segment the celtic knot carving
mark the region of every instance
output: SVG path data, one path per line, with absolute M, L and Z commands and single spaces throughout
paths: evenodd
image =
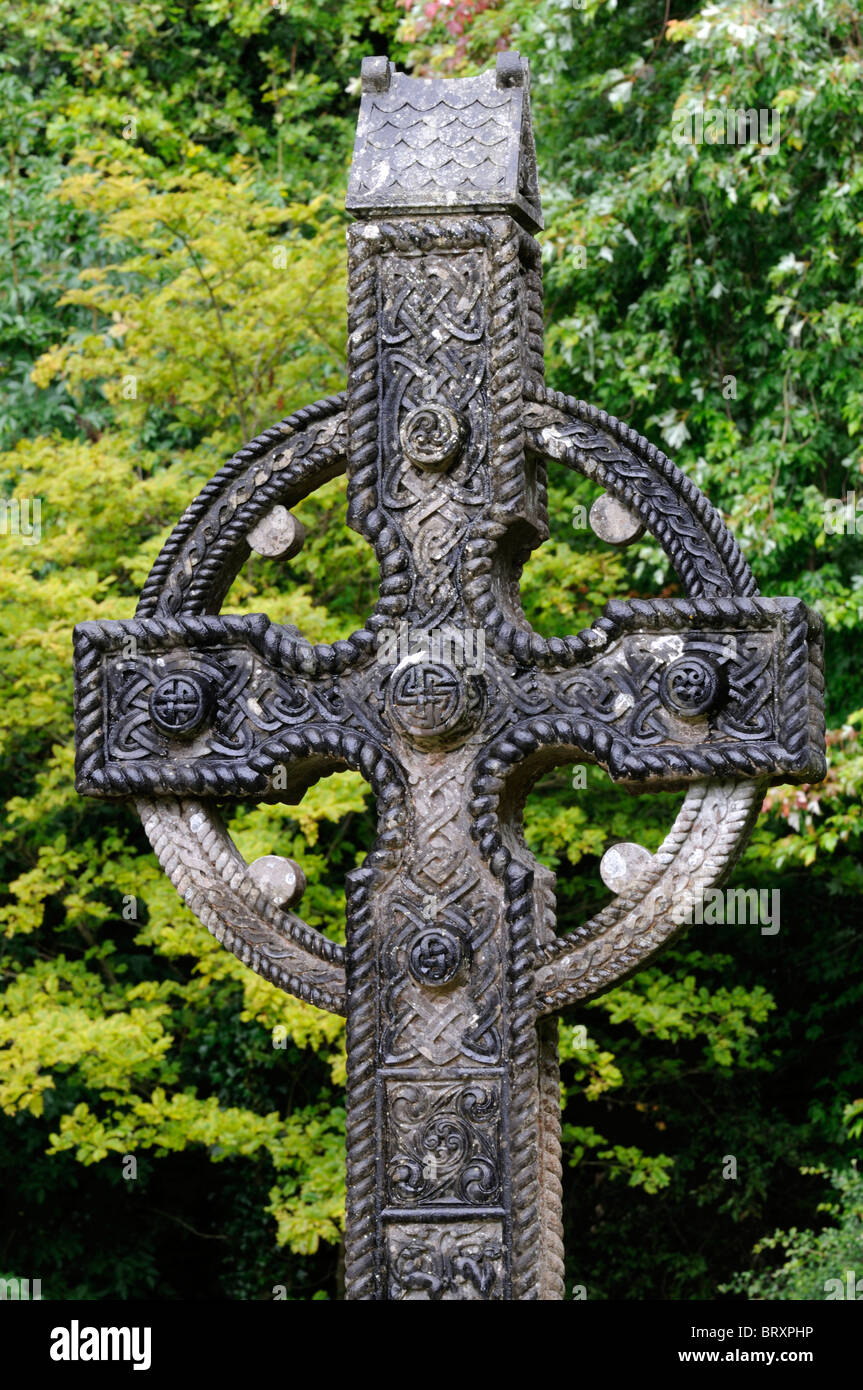
M 559 695 L 546 705 L 598 723 L 639 746 L 675 743 L 697 737 L 708 743 L 722 743 L 733 732 L 734 738 L 773 739 L 776 729 L 771 707 L 778 676 L 779 655 L 770 633 L 743 635 L 730 629 L 725 633 L 691 629 L 685 634 L 667 633 L 624 636 L 586 670 L 567 675 L 558 684 Z M 530 713 L 539 713 L 538 681 L 532 693 Z M 693 727 L 699 720 L 700 736 Z
M 274 671 L 252 646 L 218 644 L 190 659 L 186 649 L 166 645 L 158 655 L 139 655 L 133 662 L 123 657 L 121 643 L 117 655 L 106 662 L 106 690 L 110 727 L 107 745 L 108 757 L 124 762 L 165 757 L 171 744 L 181 740 L 191 779 L 195 760 L 219 762 L 248 758 L 268 742 L 298 725 L 317 720 L 327 723 L 340 722 L 345 710 L 335 682 L 310 682 L 302 674 Z
M 424 916 L 430 899 L 415 888 L 411 898 L 406 891 L 411 881 L 391 897 L 392 930 L 381 952 L 385 975 L 383 1002 L 387 1023 L 381 1034 L 381 1061 L 388 1066 L 413 1064 L 424 1058 L 442 1067 L 459 1059 L 470 1063 L 495 1064 L 500 1060 L 502 1044 L 501 1028 L 502 990 L 500 953 L 494 941 L 495 913 L 482 903 L 475 875 L 459 884 L 458 898 L 474 903 L 470 917 L 453 903 L 439 905 L 432 898 L 433 918 Z M 459 966 L 470 964 L 470 969 L 453 971 L 444 998 L 438 982 L 420 977 L 412 967 L 417 943 L 427 933 L 435 931 L 464 945 Z

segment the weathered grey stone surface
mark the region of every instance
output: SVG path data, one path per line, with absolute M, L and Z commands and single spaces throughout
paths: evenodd
M 305 530 L 301 523 L 283 506 L 279 504 L 272 508 L 249 532 L 246 538 L 251 549 L 257 553 L 270 558 L 289 559 L 301 550 L 305 540 Z
M 563 1290 L 556 1012 L 626 979 L 678 932 L 688 903 L 720 880 L 741 850 L 770 780 L 818 779 L 824 772 L 822 621 L 797 600 L 759 597 L 753 576 L 714 508 L 657 448 L 605 412 L 544 387 L 538 205 L 525 63 L 503 54 L 495 72 L 461 82 L 415 82 L 376 58 L 363 65 L 363 102 L 349 203 L 361 216 L 349 234 L 349 391 L 293 414 L 240 450 L 185 513 L 154 566 L 133 621 L 84 623 L 76 629 L 77 785 L 84 794 L 134 798 L 159 859 L 184 899 L 218 940 L 269 981 L 348 1020 L 346 1289 L 350 1299 L 425 1301 L 561 1299 Z M 583 473 L 657 538 L 677 571 L 682 598 L 609 602 L 591 629 L 547 641 L 526 623 L 517 587 L 523 560 L 548 536 L 545 477 L 549 459 Z M 342 642 L 318 645 L 262 616 L 216 616 L 255 536 L 266 544 L 274 515 L 346 469 L 349 523 L 374 547 L 381 573 L 379 598 L 364 627 Z M 686 787 L 685 803 L 657 854 L 618 844 L 602 861 L 615 901 L 565 939 L 554 934 L 554 877 L 531 857 L 521 833 L 522 805 L 537 776 L 555 764 L 591 760 L 628 788 Z M 247 867 L 224 829 L 215 803 L 228 798 L 295 801 L 321 776 L 347 767 L 362 771 L 377 796 L 378 836 L 363 864 L 349 875 L 347 946 L 330 941 L 289 910 L 301 890 L 271 855 Z M 602 521 L 598 523 L 620 544 L 622 521 Z M 444 652 L 429 634 L 461 638 Z
M 592 504 L 589 515 L 589 523 L 595 534 L 607 543 L 617 546 L 625 546 L 640 538 L 646 529 L 639 517 L 616 498 L 608 494 L 604 494 Z
M 255 860 L 249 866 L 249 875 L 273 903 L 279 907 L 294 906 L 302 897 L 306 888 L 306 878 L 300 866 L 294 861 L 288 858 L 272 855 L 266 855 Z
M 514 53 L 499 54 L 496 71 L 457 81 L 416 79 L 399 72 L 384 58 L 365 59 L 362 70 L 362 98 L 346 206 L 356 213 L 455 211 L 508 212 L 534 231 L 543 227 L 529 104 L 529 75 L 527 62 Z
M 605 851 L 600 863 L 600 874 L 606 886 L 614 893 L 621 893 L 632 886 L 641 876 L 652 868 L 653 856 L 647 849 L 640 845 L 630 842 L 621 842 L 613 845 Z

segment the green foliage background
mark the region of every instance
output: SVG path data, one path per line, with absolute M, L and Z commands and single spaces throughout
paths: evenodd
M 534 0 L 5 0 L 0 52 L 0 493 L 42 500 L 42 538 L 0 537 L 2 745 L 0 1080 L 1 1274 L 42 1279 L 45 1297 L 217 1299 L 339 1296 L 344 1070 L 341 1022 L 278 994 L 219 948 L 179 902 L 129 810 L 80 800 L 72 789 L 70 628 L 84 618 L 131 616 L 137 591 L 175 519 L 226 456 L 265 425 L 344 384 L 344 195 L 363 55 L 384 51 L 413 73 L 468 74 L 511 45 L 529 56 L 547 230 L 544 243 L 549 381 L 618 414 L 671 451 L 732 525 L 766 593 L 799 593 L 828 620 L 830 771 L 822 787 L 774 789 L 735 881 L 782 891 L 779 935 L 744 926 L 702 926 L 638 977 L 565 1020 L 563 1086 L 569 1279 L 594 1298 L 823 1297 L 824 1282 L 861 1263 L 861 1187 L 853 1161 L 861 1129 L 860 792 L 861 535 L 826 532 L 823 499 L 863 493 L 863 165 L 863 57 L 859 14 L 848 0 L 672 0 Z M 362 624 L 376 588 L 371 553 L 343 524 L 343 483 L 333 482 L 302 506 L 309 544 L 289 568 L 253 559 L 233 588 L 226 609 L 267 613 L 328 641 Z M 552 775 L 532 795 L 526 821 L 531 848 L 557 872 L 561 931 L 604 902 L 597 861 L 612 838 L 659 845 L 679 798 L 626 796 L 591 768 L 586 791 Z M 570 524 L 591 487 L 555 473 L 552 538 L 525 571 L 525 606 L 540 631 L 565 634 L 591 622 L 605 597 L 678 592 L 661 550 L 648 538 L 621 557 Z M 294 854 L 310 876 L 304 914 L 326 932 L 343 932 L 343 879 L 372 837 L 373 809 L 362 781 L 350 774 L 320 783 L 299 807 L 239 808 L 230 825 L 243 854 Z M 727 106 L 778 110 L 780 147 L 674 144 L 673 112 Z

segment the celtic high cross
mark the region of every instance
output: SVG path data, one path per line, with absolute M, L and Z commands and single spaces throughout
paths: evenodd
M 563 1291 L 556 1012 L 629 976 L 681 929 L 680 905 L 719 882 L 741 850 L 768 782 L 824 775 L 820 620 L 795 598 L 760 599 L 753 576 L 715 509 L 660 451 L 607 413 L 544 387 L 538 193 L 526 62 L 505 52 L 492 72 L 461 80 L 414 80 L 380 57 L 363 62 L 361 111 L 349 188 L 349 389 L 298 412 L 243 447 L 186 510 L 151 571 L 133 621 L 85 623 L 76 628 L 78 787 L 86 795 L 133 798 L 161 864 L 204 925 L 256 972 L 302 999 L 348 1016 L 346 1291 L 350 1299 L 460 1300 L 561 1299 Z M 533 861 L 520 831 L 522 805 L 534 780 L 556 763 L 594 761 L 627 788 L 687 787 L 684 804 L 658 853 L 618 845 L 603 861 L 615 900 L 565 939 L 554 934 L 553 875 Z M 519 569 L 547 534 L 546 467 L 549 459 L 584 474 L 604 489 L 590 513 L 595 532 L 619 546 L 648 529 L 667 552 L 684 597 L 609 603 L 589 631 L 548 641 L 530 628 L 519 603 Z M 303 541 L 290 507 L 346 468 L 349 524 L 373 545 L 380 567 L 380 596 L 363 630 L 327 646 L 260 616 L 218 616 L 221 603 L 251 550 L 290 557 Z M 380 829 L 365 863 L 349 875 L 346 947 L 309 928 L 293 910 L 305 885 L 299 866 L 273 855 L 247 866 L 217 815 L 220 800 L 296 801 L 322 775 L 357 768 L 375 790 Z

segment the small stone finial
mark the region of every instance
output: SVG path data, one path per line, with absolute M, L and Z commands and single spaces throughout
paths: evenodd
M 301 550 L 305 539 L 305 527 L 282 505 L 277 503 L 247 534 L 247 542 L 252 550 L 265 557 L 289 560 Z
M 301 866 L 290 858 L 273 855 L 265 855 L 252 862 L 248 867 L 249 876 L 263 893 L 277 906 L 288 907 L 297 903 L 306 890 L 306 879 Z
M 653 855 L 645 848 L 633 842 L 618 842 L 606 850 L 600 863 L 600 875 L 606 887 L 616 894 L 620 894 L 639 878 L 653 862 Z
M 589 523 L 596 536 L 611 545 L 623 547 L 642 537 L 645 527 L 638 515 L 609 493 L 604 493 L 594 501 L 589 514 Z
M 498 53 L 496 61 L 496 85 L 499 89 L 516 88 L 522 88 L 528 86 L 528 64 L 516 50 L 509 50 Z
M 363 93 L 382 93 L 389 90 L 394 67 L 386 56 L 373 56 L 363 58 L 361 66 L 361 89 Z

